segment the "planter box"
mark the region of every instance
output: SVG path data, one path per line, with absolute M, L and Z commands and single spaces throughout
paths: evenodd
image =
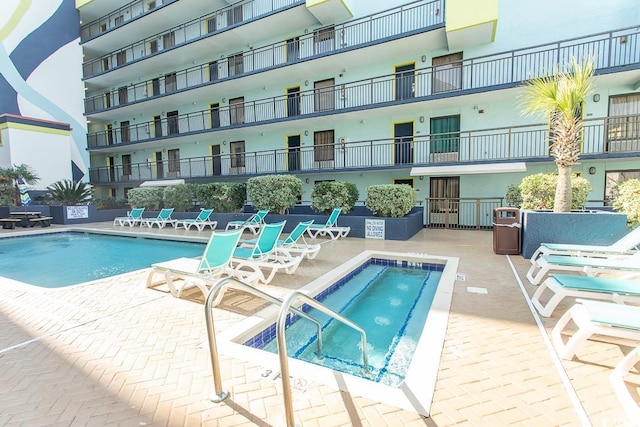
M 522 227 L 521 232 L 522 256 L 529 259 L 541 243 L 589 244 L 594 245 L 608 245 L 628 233 L 626 214 L 613 213 L 598 211 L 574 212 L 564 213 L 529 211 L 522 211 L 521 216 Z

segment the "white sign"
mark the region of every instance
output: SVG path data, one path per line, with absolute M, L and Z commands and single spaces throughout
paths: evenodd
M 378 239 L 385 239 L 385 220 L 371 219 L 365 219 L 365 238 Z
M 67 211 L 67 219 L 78 219 L 89 218 L 88 207 L 89 206 L 68 206 L 66 207 Z

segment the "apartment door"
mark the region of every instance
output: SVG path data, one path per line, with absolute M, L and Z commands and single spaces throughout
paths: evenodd
M 110 123 L 106 127 L 106 141 L 107 145 L 113 145 L 114 142 L 113 127 Z
M 289 117 L 300 116 L 300 86 L 292 88 L 287 89 L 287 116 Z
M 161 116 L 157 115 L 159 116 L 153 116 L 154 130 L 154 138 L 158 138 L 162 136 L 162 125 Z
M 409 99 L 414 97 L 415 85 L 415 64 L 406 65 L 395 67 L 395 99 L 398 100 Z
M 215 175 L 221 175 L 222 170 L 221 163 L 221 148 L 219 144 L 215 144 L 217 145 L 211 145 L 212 167 L 212 174 Z
M 168 134 L 171 135 L 178 134 L 179 132 L 179 126 L 178 111 L 170 111 L 172 112 L 167 112 L 167 124 Z
M 429 224 L 439 226 L 458 225 L 459 199 L 459 177 L 430 177 L 429 216 Z
M 430 132 L 431 136 L 430 145 L 430 162 L 434 163 L 453 162 L 459 161 L 460 120 L 460 115 L 432 118 L 430 122 Z
M 300 41 L 299 37 L 295 37 L 286 41 L 287 45 L 286 54 L 286 58 L 287 62 L 292 62 L 299 59 L 300 49 Z
M 220 107 L 219 103 L 213 103 L 215 104 L 210 104 L 210 118 L 211 128 L 216 128 L 220 127 Z
M 413 164 L 413 122 L 406 122 L 404 123 L 399 123 L 394 125 L 394 160 L 396 165 L 401 164 Z
M 287 140 L 288 152 L 288 171 L 295 171 L 300 170 L 300 151 L 301 139 L 300 135 L 294 135 L 292 136 L 288 136 Z
M 116 179 L 115 162 L 115 158 L 112 156 L 108 156 L 106 159 L 107 168 L 108 180 L 111 181 L 115 181 Z
M 162 151 L 156 151 L 158 152 L 154 152 L 154 159 L 156 171 L 156 179 L 160 179 L 164 178 L 164 173 L 163 156 Z

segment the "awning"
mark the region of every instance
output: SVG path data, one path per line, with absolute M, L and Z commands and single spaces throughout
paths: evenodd
M 429 166 L 425 167 L 415 167 L 411 169 L 410 176 L 450 176 L 455 175 L 478 174 L 506 173 L 517 172 L 527 172 L 526 163 L 522 162 L 517 162 L 515 163 L 502 163 L 480 164 L 456 165 Z
M 175 179 L 173 180 L 164 180 L 146 181 L 141 184 L 140 183 L 140 187 L 162 187 L 180 184 L 184 184 L 186 180 L 182 179 Z

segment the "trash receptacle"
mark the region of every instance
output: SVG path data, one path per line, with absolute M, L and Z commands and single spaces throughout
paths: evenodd
M 497 254 L 520 254 L 521 250 L 520 231 L 520 216 L 518 208 L 506 207 L 493 208 L 493 251 Z

